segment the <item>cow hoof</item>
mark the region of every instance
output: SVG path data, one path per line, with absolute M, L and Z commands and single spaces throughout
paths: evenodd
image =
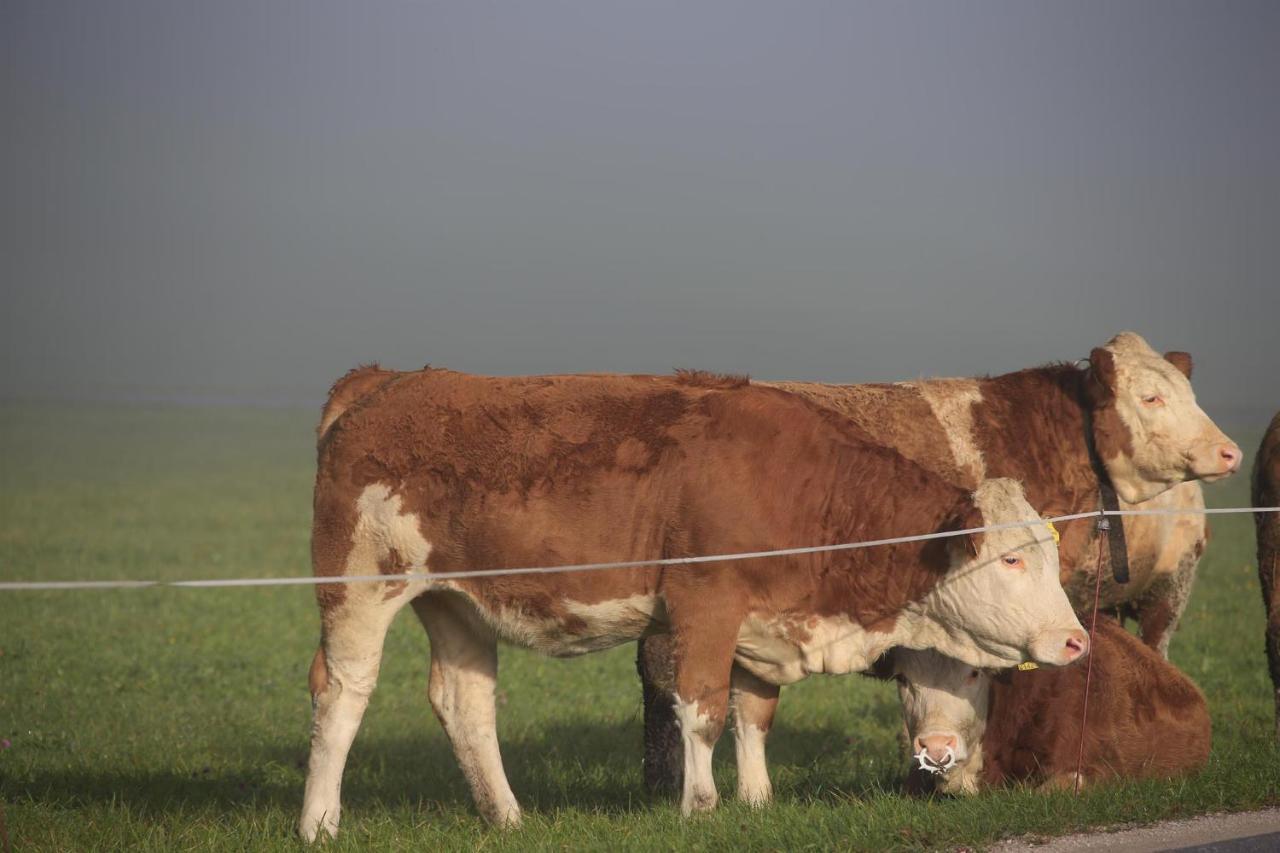
M 1060 772 L 1051 777 L 1039 786 L 1038 790 L 1042 792 L 1067 791 L 1073 791 L 1079 788 L 1084 788 L 1086 784 L 1084 776 L 1075 772 Z
M 767 806 L 771 803 L 772 795 L 771 787 L 753 787 L 749 788 L 741 788 L 738 792 L 738 799 L 753 808 L 759 808 Z
M 520 827 L 522 820 L 520 808 L 513 804 L 509 806 L 490 809 L 486 809 L 483 813 L 485 820 L 493 827 L 499 829 L 515 829 Z
M 338 831 L 338 824 L 336 820 L 329 820 L 325 814 L 317 817 L 304 816 L 299 823 L 298 830 L 299 835 L 304 842 L 311 844 L 318 840 L 322 841 L 336 838 Z
M 709 791 L 695 791 L 685 797 L 682 806 L 682 812 L 686 816 L 699 812 L 706 812 L 714 810 L 718 804 L 718 796 L 715 790 Z

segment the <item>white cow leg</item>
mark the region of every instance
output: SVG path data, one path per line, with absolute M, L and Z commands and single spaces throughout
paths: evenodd
M 760 679 L 735 664 L 731 676 L 731 701 L 734 713 L 735 750 L 738 773 L 737 795 L 740 800 L 754 806 L 766 805 L 772 798 L 772 788 L 767 769 L 765 745 L 768 733 L 771 727 L 779 696 L 779 688 Z
M 487 821 L 497 826 L 514 826 L 520 823 L 520 809 L 505 774 L 497 738 L 495 692 L 497 667 L 496 640 L 492 633 L 445 595 L 425 595 L 414 601 L 414 608 L 429 634 L 432 658 L 428 693 L 432 707 L 450 740 L 457 760 L 469 784 L 478 810 Z
M 310 758 L 299 831 L 304 840 L 314 841 L 321 829 L 336 837 L 339 820 L 341 782 L 348 753 L 377 680 L 386 632 L 402 601 L 396 600 L 375 605 L 367 604 L 340 608 L 326 615 L 322 651 L 313 667 L 313 719 Z
M 675 716 L 680 726 L 684 753 L 684 775 L 681 805 L 684 815 L 714 809 L 719 802 L 712 771 L 713 750 L 727 719 L 733 658 L 741 615 L 734 612 L 735 601 L 731 595 L 720 595 L 716 620 L 707 619 L 701 603 L 711 597 L 705 587 L 684 588 L 679 584 L 689 576 L 677 575 L 663 593 L 667 604 L 670 630 L 674 643 Z
M 723 728 L 723 717 L 718 721 L 700 709 L 698 703 L 686 701 L 677 695 L 675 705 L 675 712 L 681 731 L 684 748 L 684 784 L 681 805 L 683 814 L 688 815 L 696 811 L 712 811 L 718 803 L 718 795 L 713 778 L 712 763 L 714 746 Z

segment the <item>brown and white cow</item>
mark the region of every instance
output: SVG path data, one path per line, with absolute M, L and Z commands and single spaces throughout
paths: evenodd
M 774 383 L 859 426 L 875 439 L 949 481 L 969 489 L 986 477 L 1011 477 L 1024 483 L 1029 502 L 1047 516 L 1099 509 L 1099 486 L 1086 441 L 1089 434 L 1121 499 L 1121 508 L 1203 509 L 1199 480 L 1214 481 L 1237 471 L 1242 454 L 1197 405 L 1190 383 L 1191 358 L 1185 353 L 1158 354 L 1138 335 L 1126 331 L 1090 353 L 1089 366 L 1051 365 L 988 378 L 927 380 L 892 384 L 835 385 L 799 382 Z M 1208 532 L 1202 515 L 1126 517 L 1122 522 L 1128 539 L 1131 581 L 1121 586 L 1104 574 L 1101 605 L 1137 619 L 1145 641 L 1163 655 L 1186 603 Z M 645 782 L 651 787 L 679 786 L 680 762 L 670 695 L 669 639 L 660 635 L 642 640 L 637 663 L 645 684 Z M 1076 607 L 1091 606 L 1099 566 L 1092 522 L 1078 521 L 1063 526 L 1060 547 L 1064 586 Z
M 343 766 L 377 676 L 385 632 L 396 613 L 410 601 L 431 638 L 430 697 L 483 815 L 496 824 L 516 823 L 521 813 L 503 771 L 495 730 L 496 642 L 502 640 L 556 655 L 574 655 L 614 646 L 657 630 L 674 638 L 676 712 L 684 742 L 684 811 L 714 807 L 711 755 L 734 694 L 740 742 L 751 745 L 739 793 L 753 802 L 769 798 L 762 743 L 779 686 L 815 674 L 865 670 L 888 647 L 935 648 L 979 666 L 1009 666 L 1026 658 L 1066 665 L 1087 651 L 1087 640 L 1060 585 L 1057 550 L 1044 524 L 874 548 L 715 564 L 476 578 L 407 578 L 403 575 L 742 552 L 819 543 L 834 543 L 1039 519 L 1016 481 L 987 479 L 971 491 L 949 484 L 894 451 L 872 442 L 857 426 L 787 391 L 702 375 L 487 378 L 439 370 L 394 374 L 368 368 L 340 381 L 323 416 L 314 504 L 313 563 L 318 576 L 385 574 L 385 582 L 317 586 L 323 636 L 310 675 L 315 719 L 300 833 L 308 840 L 337 828 Z
M 931 651 L 898 649 L 891 653 L 892 667 L 899 684 L 908 739 L 916 766 L 911 769 L 916 783 L 932 772 L 938 789 L 945 793 L 974 793 L 982 786 L 1013 782 L 1050 787 L 1074 787 L 1080 754 L 1080 724 L 1087 669 L 1084 665 L 1066 668 L 990 673 Z M 1204 697 L 1187 676 L 1112 620 L 1101 616 L 1093 636 L 1092 677 L 1080 782 L 1087 784 L 1115 778 L 1167 777 L 1197 770 L 1207 761 L 1210 747 L 1210 719 Z
M 1267 625 L 1265 642 L 1270 676 L 1274 689 L 1276 713 L 1276 736 L 1280 740 L 1280 513 L 1255 513 L 1258 567 L 1264 605 L 1267 613 Z M 1276 414 L 1265 434 L 1254 463 L 1252 485 L 1252 501 L 1254 506 L 1269 507 L 1280 506 L 1280 413 Z

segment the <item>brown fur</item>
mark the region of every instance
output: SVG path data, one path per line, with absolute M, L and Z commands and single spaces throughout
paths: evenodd
M 313 699 L 325 690 L 328 685 L 328 677 L 327 666 L 323 647 L 319 647 L 315 654 L 309 670 L 309 689 Z
M 683 377 L 566 376 L 501 379 L 430 370 L 381 383 L 377 403 L 346 410 L 321 447 L 316 489 L 313 552 L 318 575 L 343 573 L 360 489 L 374 482 L 391 484 L 432 544 L 432 571 L 605 561 L 762 549 L 793 543 L 846 541 L 906 530 L 935 530 L 945 523 L 976 525 L 966 493 L 871 440 L 853 425 L 781 391 L 747 385 L 691 384 Z M 695 598 L 725 584 L 759 590 L 742 607 L 767 597 L 771 607 L 802 607 L 818 615 L 850 613 L 869 627 L 931 589 L 947 562 L 937 548 L 901 547 L 744 564 L 732 573 L 709 568 L 680 571 L 649 570 L 459 581 L 458 585 L 497 607 L 517 603 L 550 619 L 568 618 L 557 603 L 566 598 L 587 603 L 688 586 Z M 327 611 L 342 602 L 342 586 L 319 586 L 320 602 Z M 679 618 L 679 596 L 666 595 L 672 618 Z M 821 580 L 830 595 L 815 596 L 812 584 Z
M 745 386 L 751 382 L 747 375 L 731 374 L 720 374 L 697 369 L 677 368 L 674 373 L 677 382 L 687 386 L 723 389 L 731 389 Z
M 1280 740 L 1280 513 L 1256 513 L 1255 517 L 1257 540 L 1258 569 L 1264 605 L 1267 613 L 1267 625 L 1265 642 L 1270 676 L 1275 690 L 1276 714 L 1276 735 Z M 1271 422 L 1261 444 L 1254 463 L 1252 478 L 1252 501 L 1254 506 L 1280 506 L 1280 412 Z
M 1110 619 L 1101 618 L 1093 635 L 1093 667 L 1082 773 L 1085 784 L 1112 778 L 1166 777 L 1196 771 L 1207 761 L 1211 743 L 1211 725 L 1205 699 L 1193 682 L 1162 657 Z M 1062 781 L 1074 782 L 1080 743 L 1080 724 L 1087 669 L 1083 662 L 1072 667 L 1004 672 L 992 681 L 988 721 L 982 743 L 984 783 L 995 785 L 1011 782 L 1055 785 Z
M 336 420 L 355 403 L 392 380 L 399 374 L 395 371 L 385 370 L 375 363 L 355 367 L 334 383 L 329 392 L 317 430 L 317 439 L 322 439 Z
M 1189 353 L 1178 351 L 1172 351 L 1164 354 L 1164 358 L 1176 367 L 1187 379 L 1191 379 L 1193 371 L 1193 359 Z

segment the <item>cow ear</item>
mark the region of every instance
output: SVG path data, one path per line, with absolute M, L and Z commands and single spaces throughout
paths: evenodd
M 1097 406 L 1108 402 L 1115 396 L 1116 380 L 1116 370 L 1114 356 L 1110 351 L 1103 348 L 1094 348 L 1091 352 L 1089 359 L 1089 367 L 1086 379 L 1086 386 L 1089 397 Z
M 1164 354 L 1164 358 L 1174 366 L 1189 380 L 1192 375 L 1193 363 L 1192 358 L 1189 353 L 1178 351 L 1172 351 Z
M 984 527 L 985 521 L 979 509 L 970 500 L 946 524 L 943 529 L 948 531 L 969 530 Z M 970 559 L 978 556 L 982 544 L 983 532 L 962 534 L 952 538 L 956 543 L 954 547 L 961 549 Z

